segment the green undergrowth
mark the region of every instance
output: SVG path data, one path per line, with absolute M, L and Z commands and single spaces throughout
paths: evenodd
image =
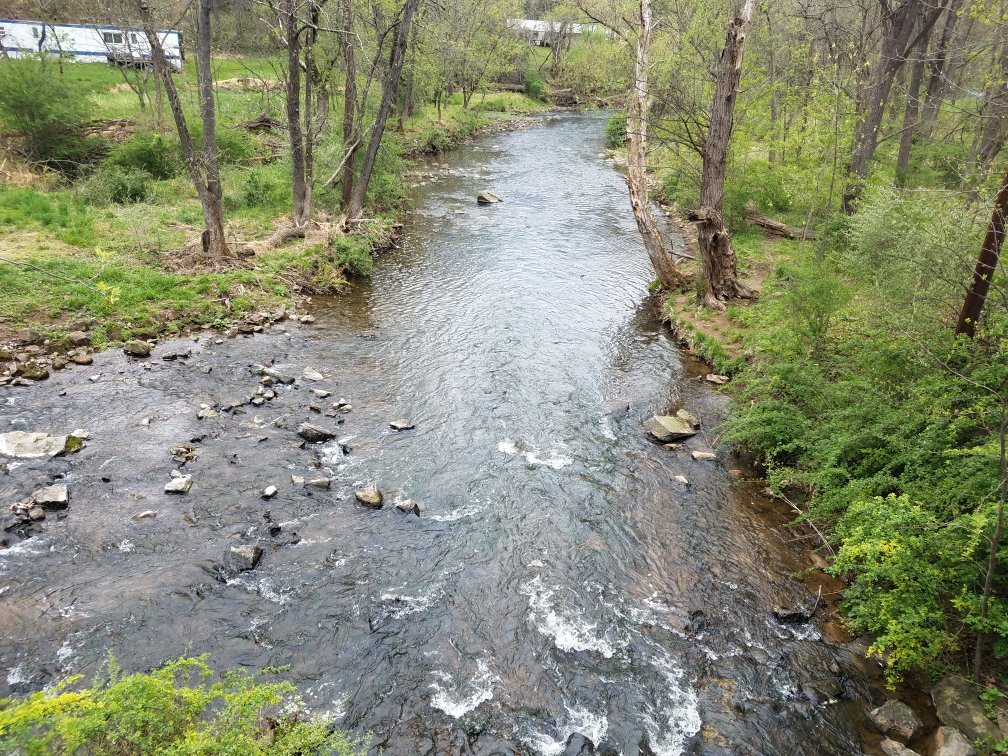
M 78 675 L 24 698 L 0 698 L 0 751 L 30 755 L 91 753 L 95 756 L 131 754 L 276 754 L 285 756 L 325 754 L 348 756 L 365 753 L 365 743 L 329 726 L 325 720 L 308 718 L 290 682 L 267 682 L 241 670 L 217 675 L 208 665 L 206 657 L 181 658 L 143 674 L 125 674 L 111 657 L 88 687 Z
M 806 505 L 806 514 L 830 537 L 835 554 L 831 570 L 850 583 L 843 600 L 844 618 L 853 633 L 868 635 L 892 682 L 911 672 L 938 673 L 971 649 L 977 631 L 991 632 L 994 660 L 1008 659 L 1008 581 L 998 573 L 987 617 L 980 610 L 989 539 L 996 517 L 999 482 L 998 431 L 1008 377 L 1008 312 L 996 300 L 989 304 L 979 338 L 972 340 L 954 337 L 954 316 L 982 231 L 976 215 L 955 196 L 901 191 L 882 187 L 867 195 L 858 213 L 827 232 L 820 242 L 741 243 L 739 259 L 772 265 L 757 304 L 730 310 L 733 325 L 740 333 L 745 362 L 725 364 L 723 350 L 697 335 L 697 351 L 727 373 L 736 368 L 730 388 L 734 413 L 722 429 L 725 439 L 751 451 L 762 465 L 771 488 Z

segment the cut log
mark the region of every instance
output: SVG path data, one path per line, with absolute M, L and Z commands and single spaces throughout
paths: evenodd
M 813 240 L 817 237 L 814 232 L 809 229 L 790 225 L 748 209 L 745 216 L 748 222 L 761 228 L 769 234 L 789 239 L 806 240 Z

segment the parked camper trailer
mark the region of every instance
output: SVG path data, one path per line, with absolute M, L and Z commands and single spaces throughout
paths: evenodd
M 106 62 L 117 65 L 146 66 L 151 64 L 151 49 L 143 30 L 115 26 L 80 24 L 51 24 L 38 21 L 17 21 L 0 19 L 0 44 L 6 57 L 15 58 L 42 53 L 55 55 L 61 54 L 76 62 Z M 180 71 L 184 60 L 182 48 L 182 32 L 175 30 L 158 30 L 168 64 L 176 71 Z

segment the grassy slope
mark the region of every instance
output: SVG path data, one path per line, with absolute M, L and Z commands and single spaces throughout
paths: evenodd
M 175 253 L 202 228 L 201 208 L 186 174 L 149 183 L 150 196 L 142 204 L 95 203 L 87 180 L 56 189 L 56 177 L 34 177 L 34 188 L 0 184 L 0 224 L 6 240 L 0 253 L 0 336 L 30 323 L 58 331 L 64 322 L 86 314 L 99 320 L 98 338 L 115 324 L 127 338 L 132 332 L 174 331 L 192 324 L 222 324 L 253 309 L 292 301 L 294 282 L 315 276 L 327 284 L 337 283 L 342 271 L 341 259 L 318 261 L 325 240 L 311 239 L 258 255 L 250 266 L 231 271 L 193 276 L 174 271 Z M 266 238 L 290 211 L 290 193 L 284 135 L 249 136 L 235 126 L 261 113 L 266 103 L 262 93 L 221 87 L 218 94 L 220 136 L 234 145 L 238 156 L 222 166 L 227 227 L 238 240 Z M 436 123 L 436 110 L 426 106 L 408 123 L 406 133 L 388 139 L 415 153 L 447 149 L 490 119 L 482 111 L 531 112 L 544 106 L 514 92 L 477 95 L 468 113 L 454 100 L 444 109 L 444 124 Z M 140 113 L 135 95 L 124 86 L 119 71 L 100 64 L 72 64 L 65 67 L 67 77 L 88 100 L 95 120 L 130 118 L 139 132 L 158 128 L 150 108 Z M 273 78 L 274 62 L 268 59 L 225 59 L 214 63 L 218 80 L 252 77 Z M 391 151 L 385 165 L 387 197 L 377 197 L 386 217 L 394 217 L 401 190 L 399 175 L 406 165 Z M 320 140 L 317 155 L 319 177 L 339 161 L 339 137 L 331 131 Z M 184 104 L 190 115 L 197 110 L 192 63 L 178 80 Z M 315 217 L 324 220 L 339 211 L 334 193 L 316 192 Z M 279 159 L 270 159 L 271 150 L 281 152 Z M 358 241 L 365 246 L 374 240 L 366 237 Z M 170 136 L 170 124 L 161 127 Z

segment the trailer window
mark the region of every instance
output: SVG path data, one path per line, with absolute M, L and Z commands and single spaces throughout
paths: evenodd
M 133 43 L 137 43 L 137 37 L 135 33 L 131 33 L 130 36 L 130 41 Z
M 114 32 L 103 32 L 103 42 L 107 44 L 121 44 L 123 41 L 123 37 L 122 33 Z
M 39 28 L 34 26 L 32 28 L 32 34 L 35 39 L 39 39 Z

